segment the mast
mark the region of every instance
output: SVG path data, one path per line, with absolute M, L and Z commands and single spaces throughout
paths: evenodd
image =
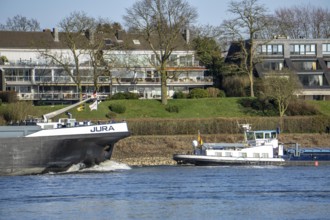
M 88 101 L 92 99 L 93 98 L 88 98 L 72 105 L 66 107 L 49 113 L 43 115 L 43 120 L 46 122 L 50 119 L 67 111 Z

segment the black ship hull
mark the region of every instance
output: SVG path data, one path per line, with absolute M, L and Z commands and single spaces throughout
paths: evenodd
M 37 174 L 49 172 L 58 172 L 67 170 L 72 164 L 83 163 L 89 166 L 102 162 L 111 158 L 114 145 L 119 140 L 129 136 L 130 132 L 118 132 L 114 133 L 84 134 L 75 135 L 34 137 L 21 137 L 1 138 L 0 147 L 0 175 L 22 175 Z

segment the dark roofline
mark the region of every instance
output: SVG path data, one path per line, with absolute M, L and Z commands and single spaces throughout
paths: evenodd
M 33 32 L 11 31 L 0 31 L 0 48 L 17 49 L 41 49 L 45 48 L 54 49 L 63 49 L 68 48 L 65 44 L 64 40 L 65 38 L 65 32 L 60 32 L 55 28 L 52 29 L 54 30 L 46 29 L 40 32 Z M 102 39 L 104 40 L 107 39 L 117 44 L 116 46 L 121 45 L 121 49 L 125 48 L 131 50 L 151 50 L 149 44 L 141 34 L 137 33 L 132 33 L 123 31 L 119 31 L 111 33 L 96 32 L 90 32 L 87 30 L 81 39 L 83 41 Z M 184 35 L 182 37 L 177 39 L 176 46 L 177 50 L 188 50 Z M 135 44 L 132 40 L 138 40 L 141 44 Z M 155 36 L 155 45 L 157 45 L 156 34 Z M 104 49 L 109 49 L 109 44 L 108 47 Z

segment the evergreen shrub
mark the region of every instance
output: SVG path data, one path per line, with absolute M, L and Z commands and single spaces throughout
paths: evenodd
M 117 115 L 115 112 L 109 111 L 106 115 L 106 117 L 110 119 L 114 119 Z
M 127 92 L 123 93 L 117 93 L 111 96 L 110 99 L 113 100 L 131 99 L 139 99 L 139 94 Z
M 202 98 L 206 98 L 208 97 L 208 93 L 207 90 L 206 90 L 199 88 L 194 88 L 196 89 L 192 89 L 189 94 L 189 98 L 194 99 Z
M 124 113 L 126 111 L 126 107 L 124 105 L 118 104 L 111 104 L 109 107 L 110 111 L 120 114 Z
M 175 92 L 173 96 L 174 99 L 186 99 L 187 98 L 187 94 L 186 94 L 181 91 L 177 91 L 179 92 Z
M 166 106 L 165 110 L 171 113 L 179 113 L 179 107 L 175 105 L 169 105 L 167 106 Z

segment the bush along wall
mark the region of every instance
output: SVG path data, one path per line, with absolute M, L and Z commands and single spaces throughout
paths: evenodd
M 129 128 L 133 135 L 188 135 L 197 134 L 198 130 L 204 134 L 237 134 L 242 133 L 242 131 L 238 124 L 250 124 L 253 130 L 275 130 L 279 127 L 282 133 L 321 133 L 326 132 L 326 128 L 330 125 L 330 117 L 322 116 L 308 116 L 304 117 L 286 117 L 282 118 L 276 117 L 254 117 L 242 119 L 243 118 L 220 118 L 198 119 L 127 119 Z

